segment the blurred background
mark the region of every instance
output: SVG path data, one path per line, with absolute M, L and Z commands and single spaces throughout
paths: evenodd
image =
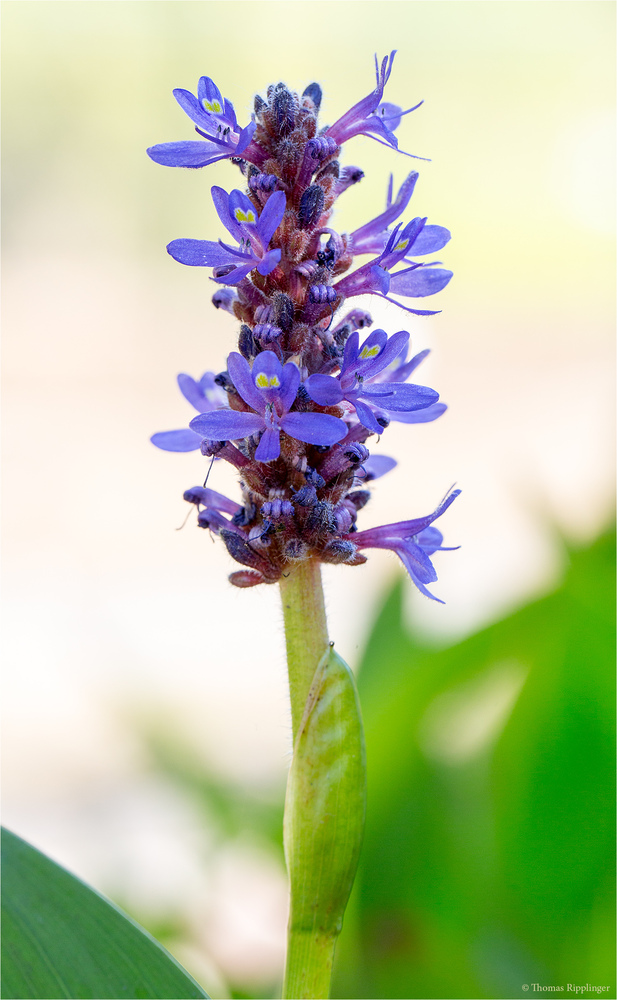
M 214 997 L 275 996 L 282 966 L 287 903 L 280 839 L 283 790 L 292 745 L 277 587 L 238 591 L 226 584 L 232 564 L 224 549 L 184 520 L 183 490 L 204 480 L 204 461 L 198 454 L 166 455 L 147 443 L 151 433 L 185 425 L 190 413 L 175 384 L 176 372 L 219 371 L 235 342 L 235 322 L 212 307 L 209 275 L 176 264 L 164 251 L 171 238 L 220 236 L 208 189 L 241 185 L 228 161 L 195 172 L 163 168 L 147 160 L 146 146 L 193 136 L 170 91 L 211 75 L 246 124 L 254 95 L 280 79 L 299 91 L 315 79 L 323 87 L 322 122 L 331 123 L 374 86 L 373 54 L 399 49 L 385 97 L 406 107 L 426 101 L 398 130 L 400 148 L 431 161 L 410 160 L 363 137 L 346 144 L 343 162 L 362 167 L 366 178 L 342 197 L 334 227 L 349 232 L 382 210 L 390 172 L 397 188 L 411 168 L 421 172 L 409 211 L 454 233 L 441 258 L 456 276 L 435 302 L 441 315 L 417 319 L 373 298 L 362 303 L 387 330 L 409 329 L 415 351 L 432 348 L 422 376 L 451 407 L 434 425 L 390 427 L 380 450 L 399 459 L 398 469 L 378 482 L 360 527 L 425 515 L 455 481 L 464 491 L 439 525 L 456 552 L 436 556 L 438 606 L 415 592 L 392 554 L 373 552 L 363 568 L 325 568 L 331 636 L 358 674 L 367 728 L 370 792 L 366 846 L 341 945 L 334 995 L 345 997 L 520 997 L 523 983 L 612 985 L 611 824 L 612 547 L 604 535 L 613 511 L 614 147 L 614 4 L 607 2 L 286 2 L 9 0 L 3 4 L 3 72 L 5 824 L 121 904 L 165 943 Z M 233 475 L 216 464 L 208 485 L 234 496 Z

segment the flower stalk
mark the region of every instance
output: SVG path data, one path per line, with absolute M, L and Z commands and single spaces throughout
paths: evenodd
M 312 561 L 303 563 L 281 583 L 290 683 L 294 744 L 285 805 L 284 844 L 290 883 L 290 909 L 283 999 L 328 998 L 335 948 L 359 859 L 364 826 L 366 791 L 366 768 L 363 730 L 357 691 L 352 673 L 328 641 L 319 563 Z
M 229 582 L 240 589 L 280 582 L 286 636 L 294 746 L 286 797 L 284 838 L 291 893 L 289 943 L 283 998 L 327 998 L 334 951 L 358 862 L 365 812 L 365 757 L 361 717 L 353 675 L 328 641 L 320 563 L 359 566 L 367 561 L 364 549 L 389 549 L 399 557 L 416 587 L 429 599 L 440 600 L 427 587 L 438 579 L 431 556 L 446 549 L 441 532 L 433 525 L 461 491 L 451 492 L 431 514 L 362 530 L 356 524 L 371 496 L 370 483 L 396 466 L 394 458 L 371 451 L 392 421 L 419 425 L 440 418 L 447 408 L 434 389 L 407 381 L 429 350 L 410 356 L 410 332 L 363 331 L 373 323 L 369 312 L 349 305 L 349 299 L 369 294 L 395 304 L 416 318 L 437 312 L 401 302 L 435 296 L 453 276 L 432 257 L 450 241 L 450 231 L 419 216 L 402 222 L 419 175 L 412 170 L 393 199 L 393 177 L 388 185 L 385 210 L 350 234 L 334 230 L 331 219 L 337 199 L 365 176 L 359 167 L 341 164 L 345 143 L 361 135 L 401 152 L 395 132 L 408 110 L 383 100 L 395 53 L 375 64 L 375 88 L 331 125 L 320 123 L 321 87 L 311 82 L 300 95 L 281 82 L 256 95 L 251 122 L 240 126 L 232 104 L 209 77 L 200 78 L 196 94 L 180 88 L 173 93 L 201 138 L 157 144 L 147 151 L 153 162 L 176 168 L 199 169 L 226 158 L 239 171 L 243 189 L 210 188 L 224 240 L 183 237 L 167 244 L 170 257 L 187 267 L 208 268 L 217 287 L 211 301 L 238 321 L 237 350 L 226 349 L 225 369 L 196 378 L 178 375 L 179 390 L 197 413 L 186 427 L 154 434 L 151 442 L 167 452 L 200 452 L 214 464 L 227 461 L 239 472 L 240 499 L 227 498 L 204 483 L 184 491 L 184 500 L 195 506 L 197 526 L 219 537 L 237 566 Z

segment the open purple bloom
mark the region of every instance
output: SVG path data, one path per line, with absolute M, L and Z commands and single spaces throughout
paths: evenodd
M 375 55 L 376 87 L 370 94 L 355 105 L 326 130 L 325 134 L 335 140 L 338 145 L 357 135 L 366 135 L 383 144 L 398 150 L 398 141 L 394 133 L 403 116 L 417 109 L 423 103 L 422 101 L 405 112 L 397 105 L 382 101 L 385 85 L 389 79 L 396 50 L 393 50 L 389 57 L 384 57 L 380 66 Z
M 371 548 L 383 548 L 390 549 L 398 555 L 417 588 L 430 599 L 444 603 L 428 591 L 426 584 L 437 581 L 437 575 L 429 557 L 436 551 L 448 551 L 453 549 L 442 546 L 443 536 L 438 529 L 429 526 L 444 513 L 461 491 L 455 489 L 441 502 L 433 513 L 424 517 L 382 526 L 344 536 L 360 549 Z
M 147 152 L 151 159 L 162 165 L 178 167 L 200 168 L 220 160 L 242 154 L 243 158 L 260 165 L 265 158 L 264 151 L 251 140 L 257 124 L 251 121 L 244 129 L 238 127 L 233 105 L 223 97 L 211 78 L 203 77 L 199 79 L 197 96 L 183 89 L 175 89 L 173 93 L 178 103 L 195 124 L 196 130 L 205 140 L 182 141 L 159 144 L 149 148 Z
M 393 176 L 390 177 L 385 211 L 350 235 L 349 244 L 354 255 L 369 254 L 380 254 L 385 248 L 392 234 L 388 227 L 392 223 L 405 211 L 413 193 L 419 174 L 413 170 L 400 187 L 396 199 L 392 200 L 393 188 Z M 438 251 L 444 247 L 451 238 L 450 232 L 443 227 L 434 225 L 424 225 L 408 249 L 405 259 L 409 259 L 408 255 L 421 256 Z
M 334 287 L 336 292 L 348 298 L 362 294 L 378 294 L 409 312 L 418 315 L 433 315 L 435 311 L 412 309 L 389 297 L 389 292 L 411 297 L 425 297 L 436 293 L 444 288 L 453 276 L 451 271 L 419 263 L 413 263 L 408 267 L 393 274 L 389 273 L 392 268 L 416 252 L 416 245 L 431 245 L 432 237 L 425 241 L 421 241 L 421 235 L 426 226 L 426 219 L 415 218 L 401 230 L 400 224 L 391 232 L 386 245 L 380 255 L 343 278 Z M 440 227 L 430 227 L 443 233 L 448 232 Z M 438 234 L 433 234 L 437 242 L 442 237 Z M 425 249 L 420 252 L 431 252 Z
M 388 338 L 384 330 L 376 330 L 371 333 L 360 348 L 358 330 L 351 334 L 346 343 L 340 373 L 337 377 L 319 374 L 312 375 L 305 381 L 305 387 L 310 397 L 320 405 L 327 406 L 346 401 L 354 406 L 357 416 L 362 425 L 377 434 L 383 433 L 383 426 L 377 421 L 372 405 L 383 410 L 408 413 L 424 409 L 437 402 L 439 394 L 428 387 L 388 381 L 379 385 L 378 376 L 407 346 L 409 335 L 406 331 L 401 331 Z
M 302 442 L 324 446 L 329 446 L 343 439 L 348 431 L 346 424 L 338 418 L 328 414 L 305 412 L 289 412 L 296 398 L 300 382 L 300 371 L 291 361 L 283 366 L 272 351 L 264 351 L 255 358 L 252 370 L 244 357 L 234 351 L 228 357 L 228 372 L 236 389 L 252 412 L 242 412 L 231 410 L 202 414 L 191 421 L 190 427 L 202 436 L 217 440 L 239 440 L 263 431 L 255 456 L 258 461 L 268 462 L 280 457 L 280 431 Z
M 199 412 L 218 409 L 227 405 L 227 397 L 225 391 L 214 382 L 214 373 L 206 371 L 198 382 L 186 374 L 178 374 L 177 379 L 180 390 L 189 403 Z M 186 452 L 196 450 L 200 448 L 204 436 L 196 433 L 188 427 L 181 429 L 156 433 L 150 439 L 153 444 L 160 449 L 175 452 Z
M 188 266 L 204 266 L 216 268 L 214 279 L 225 285 L 236 285 L 255 268 L 261 275 L 267 275 L 275 268 L 281 258 L 281 249 L 268 250 L 270 240 L 282 220 L 286 206 L 286 197 L 282 191 L 272 192 L 259 216 L 251 200 L 239 190 L 234 190 L 228 195 L 222 188 L 214 186 L 211 190 L 214 204 L 221 221 L 238 243 L 240 247 L 232 247 L 219 240 L 218 242 L 192 239 L 176 239 L 167 246 L 168 253 L 177 261 Z

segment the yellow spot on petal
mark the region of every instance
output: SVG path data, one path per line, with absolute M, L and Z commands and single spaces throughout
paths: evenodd
M 263 373 L 259 373 L 256 377 L 255 382 L 257 387 L 263 389 L 269 387 L 269 381 L 267 375 Z
M 378 345 L 374 345 L 373 347 L 369 347 L 365 346 L 360 353 L 359 360 L 365 360 L 376 357 L 380 353 L 380 349 Z
M 405 239 L 398 242 L 394 248 L 392 252 L 397 252 L 406 249 L 409 244 L 409 239 Z
M 248 223 L 255 224 L 257 220 L 256 214 L 252 208 L 246 211 L 239 207 L 234 210 L 234 215 L 237 221 L 241 223 Z
M 280 386 L 280 382 L 279 378 L 275 375 L 271 376 L 268 383 L 270 387 L 274 387 L 278 388 Z
M 216 99 L 211 102 L 204 98 L 202 102 L 205 110 L 209 112 L 217 115 L 221 114 L 223 110 L 220 102 Z

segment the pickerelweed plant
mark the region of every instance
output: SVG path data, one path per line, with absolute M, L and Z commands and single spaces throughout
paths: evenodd
M 460 492 L 452 491 L 429 515 L 358 531 L 356 520 L 370 498 L 369 483 L 397 465 L 393 458 L 372 454 L 368 445 L 382 436 L 391 421 L 420 424 L 440 417 L 446 408 L 435 390 L 408 380 L 428 351 L 409 357 L 408 331 L 360 333 L 373 324 L 369 313 L 348 305 L 355 297 L 372 293 L 419 317 L 435 313 L 407 303 L 440 292 L 452 274 L 425 257 L 442 249 L 451 237 L 448 230 L 419 217 L 403 221 L 419 174 L 412 170 L 394 198 L 391 178 L 384 211 L 350 234 L 336 232 L 329 224 L 337 198 L 364 176 L 359 167 L 340 165 L 343 144 L 361 134 L 397 150 L 396 130 L 407 111 L 382 100 L 395 52 L 376 66 L 376 88 L 329 127 L 318 125 L 322 89 L 312 82 L 300 96 L 281 83 L 268 87 L 266 99 L 256 95 L 251 123 L 240 128 L 232 105 L 209 77 L 200 78 L 196 94 L 177 89 L 173 93 L 201 138 L 152 146 L 147 153 L 158 164 L 196 169 L 227 158 L 240 170 L 244 190 L 213 187 L 210 192 L 225 236 L 217 241 L 190 238 L 174 239 L 166 249 L 178 263 L 212 269 L 213 305 L 228 312 L 240 323 L 237 350 L 229 353 L 225 372 L 207 372 L 197 381 L 184 374 L 177 377 L 181 391 L 197 413 L 186 428 L 154 434 L 152 443 L 167 451 L 199 451 L 208 458 L 227 461 L 239 471 L 241 498 L 234 501 L 203 485 L 187 489 L 183 498 L 197 509 L 197 523 L 219 537 L 240 567 L 229 578 L 239 588 L 280 582 L 286 635 L 294 744 L 285 811 L 285 848 L 291 888 L 288 952 L 283 998 L 328 997 L 334 948 L 359 858 L 365 807 L 365 771 L 362 726 L 353 675 L 329 644 L 319 564 L 360 565 L 369 548 L 388 548 L 398 555 L 418 590 L 437 601 L 427 587 L 437 579 L 431 557 L 443 549 L 441 532 L 433 525 Z

